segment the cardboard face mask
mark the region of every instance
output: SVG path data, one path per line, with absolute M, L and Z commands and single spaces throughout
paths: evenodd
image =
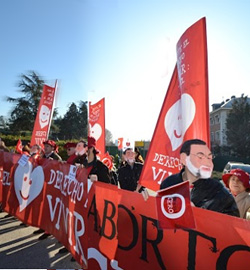
M 43 128 L 49 124 L 50 114 L 50 110 L 46 105 L 42 105 L 39 113 L 39 121 L 41 128 Z
M 88 148 L 84 147 L 84 143 L 82 142 L 78 142 L 76 147 L 75 150 L 77 155 L 82 155 L 86 153 L 87 149 Z

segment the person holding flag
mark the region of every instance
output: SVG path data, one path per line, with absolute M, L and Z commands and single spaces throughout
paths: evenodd
M 234 216 L 239 217 L 239 210 L 232 195 L 220 182 L 213 179 L 211 177 L 213 169 L 212 154 L 205 142 L 199 139 L 192 139 L 184 142 L 180 150 L 180 161 L 184 168 L 178 173 L 168 177 L 160 184 L 160 189 L 164 189 L 189 180 L 191 192 L 191 200 L 194 205 L 198 207 Z
M 147 189 L 142 186 L 138 183 L 142 171 L 143 165 L 143 164 L 135 161 L 135 154 L 134 149 L 130 147 L 126 149 L 123 153 L 125 161 L 124 165 L 118 169 L 118 182 L 120 186 L 121 189 L 123 189 L 131 191 L 135 191 L 141 193 L 142 193 L 144 199 L 147 200 L 148 198 L 148 194 Z

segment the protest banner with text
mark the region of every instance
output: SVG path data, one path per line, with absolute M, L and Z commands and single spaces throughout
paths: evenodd
M 31 147 L 35 144 L 37 144 L 43 148 L 43 142 L 48 139 L 50 127 L 51 122 L 53 114 L 53 109 L 55 97 L 56 87 L 51 87 L 47 85 L 44 85 L 43 90 L 38 109 L 34 126 L 31 139 Z
M 139 180 L 140 184 L 149 188 L 155 191 L 159 189 L 161 182 L 170 175 L 178 172 L 182 167 L 180 163 L 179 156 L 180 147 L 185 140 L 192 139 L 202 139 L 210 146 L 209 118 L 208 97 L 207 53 L 206 32 L 206 23 L 204 17 L 189 28 L 185 32 L 177 43 L 177 64 L 175 67 L 157 123 L 145 162 L 142 173 Z

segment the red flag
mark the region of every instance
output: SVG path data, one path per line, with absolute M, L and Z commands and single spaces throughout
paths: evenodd
M 105 152 L 105 100 L 104 98 L 92 105 L 90 101 L 89 104 L 89 135 L 90 137 L 94 137 L 96 140 L 96 147 L 99 151 L 99 156 L 100 154 L 101 159 Z
M 15 148 L 16 152 L 22 154 L 23 150 L 22 152 L 22 146 L 23 148 L 21 139 L 18 139 L 17 143 Z
M 189 180 L 169 188 L 164 189 L 159 191 L 156 199 L 157 205 L 157 210 L 159 223 L 159 227 L 162 229 L 188 228 L 195 228 L 195 222 L 191 205 L 190 197 L 189 184 Z
M 113 162 L 111 156 L 110 157 L 109 152 L 106 152 L 103 157 L 102 160 L 102 162 L 110 169 L 108 170 L 112 170 L 113 166 Z
M 174 70 L 170 83 L 158 120 L 146 159 L 140 179 L 140 184 L 156 191 L 163 180 L 170 175 L 178 172 L 181 168 L 179 157 L 179 151 L 182 144 L 185 140 L 197 138 L 206 141 L 209 146 L 210 144 L 208 92 L 207 63 L 206 26 L 204 17 L 184 32 L 177 44 L 177 65 Z
M 118 149 L 121 150 L 123 149 L 123 138 L 118 138 Z
M 31 146 L 35 145 L 33 144 L 37 144 L 42 147 L 43 147 L 43 142 L 48 138 L 53 111 L 53 107 L 55 96 L 56 87 L 52 87 L 45 85 L 44 84 L 42 96 L 41 97 L 37 114 L 32 134 L 31 142 Z

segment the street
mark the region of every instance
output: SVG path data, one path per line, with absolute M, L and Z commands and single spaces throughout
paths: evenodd
M 6 217 L 8 213 L 4 212 L 0 212 L 0 269 L 5 269 L 77 269 L 81 268 L 79 264 L 71 261 L 71 255 L 69 252 L 61 254 L 57 252 L 63 247 L 53 236 L 50 236 L 46 239 L 42 240 L 38 240 L 38 238 L 41 234 L 36 235 L 32 233 L 38 228 L 30 226 L 22 226 L 20 221 L 12 216 Z

